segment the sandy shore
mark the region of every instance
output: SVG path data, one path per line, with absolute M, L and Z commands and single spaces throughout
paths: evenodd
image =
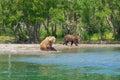
M 100 47 L 120 47 L 120 44 L 79 44 L 78 46 L 72 45 L 74 46 L 69 45 L 65 46 L 67 45 L 57 44 L 53 44 L 53 47 L 59 51 L 41 51 L 39 48 L 39 44 L 0 44 L 0 54 L 24 54 L 28 55 L 29 54 L 44 54 L 55 53 L 59 52 L 63 49 L 72 48 L 82 48 L 95 47 L 93 48 Z

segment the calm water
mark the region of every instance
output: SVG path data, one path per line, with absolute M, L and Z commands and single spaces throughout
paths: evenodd
M 62 52 L 44 56 L 42 55 L 4 55 L 0 55 L 0 80 L 120 80 L 120 48 L 83 48 L 81 49 L 66 49 L 62 51 Z

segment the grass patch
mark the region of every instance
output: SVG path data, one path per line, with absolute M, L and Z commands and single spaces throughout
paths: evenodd
M 105 32 L 103 36 L 105 40 L 113 40 L 114 38 L 113 37 L 113 33 L 107 32 L 106 33 Z M 98 33 L 94 34 L 93 36 L 91 36 L 90 40 L 93 41 L 99 41 L 100 39 L 100 35 Z
M 12 43 L 13 42 L 15 38 L 11 36 L 0 36 L 0 43 Z
M 93 34 L 95 35 L 91 36 L 90 40 L 95 41 L 99 40 L 100 38 L 99 34 Z
M 63 38 L 56 38 L 56 43 L 63 43 Z
M 113 33 L 105 33 L 105 35 L 104 35 L 107 40 L 113 40 L 114 38 L 113 37 Z

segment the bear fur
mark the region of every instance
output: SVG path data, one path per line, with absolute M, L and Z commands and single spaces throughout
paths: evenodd
M 50 37 L 46 37 L 40 44 L 40 48 L 41 50 L 48 51 L 53 50 L 51 51 L 56 51 L 56 49 L 52 47 L 53 43 L 55 43 L 56 39 L 54 36 L 48 36 Z
M 73 43 L 77 46 L 78 46 L 79 40 L 79 35 L 78 34 L 74 34 L 72 35 L 68 34 L 64 36 L 64 41 L 63 46 L 64 44 L 67 45 L 70 41 L 71 43 L 71 47 L 73 44 Z

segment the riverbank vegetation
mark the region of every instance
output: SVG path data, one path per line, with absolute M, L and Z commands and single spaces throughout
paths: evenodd
M 47 36 L 51 36 L 51 35 L 56 37 L 58 42 L 60 42 L 65 34 L 79 34 L 81 41 L 119 41 L 120 39 L 120 1 L 118 0 L 110 0 L 112 1 L 106 0 L 0 0 L 0 34 L 2 37 L 0 40 L 1 42 L 6 41 L 15 42 L 20 43 L 38 43 Z M 7 37 L 5 36 L 9 36 L 9 38 Z M 5 38 L 3 38 L 4 35 Z

